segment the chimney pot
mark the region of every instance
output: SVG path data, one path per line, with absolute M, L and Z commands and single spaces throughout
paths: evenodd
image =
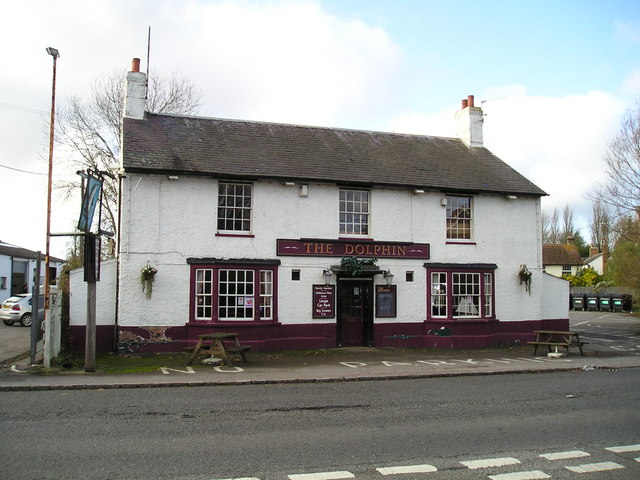
M 474 95 L 468 95 L 467 99 L 469 108 L 470 107 L 474 107 Z
M 131 71 L 134 72 L 139 72 L 140 70 L 140 59 L 138 58 L 133 58 L 131 64 Z
M 463 109 L 467 108 L 468 104 L 468 100 L 467 99 L 463 99 L 461 103 L 461 108 Z

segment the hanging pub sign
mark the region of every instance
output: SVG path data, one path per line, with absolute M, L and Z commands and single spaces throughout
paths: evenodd
M 335 317 L 335 312 L 334 308 L 335 304 L 335 285 L 313 285 L 313 318 L 331 318 Z
M 90 232 L 96 207 L 98 203 L 103 183 L 101 179 L 89 174 L 81 174 L 86 180 L 82 196 L 82 203 L 80 215 L 78 223 L 78 230 L 85 232 Z
M 302 239 L 277 239 L 277 256 L 318 256 L 341 257 L 353 256 L 360 257 L 391 258 L 422 259 L 429 259 L 430 249 L 428 244 L 405 242 L 389 242 L 346 240 Z

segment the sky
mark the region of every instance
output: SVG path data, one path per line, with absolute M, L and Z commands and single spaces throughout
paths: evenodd
M 575 225 L 588 243 L 591 204 L 586 195 L 604 176 L 603 154 L 620 127 L 623 114 L 640 100 L 640 3 L 636 0 L 515 0 L 511 1 L 359 0 L 122 0 L 0 0 L 0 37 L 4 46 L 0 74 L 0 235 L 1 241 L 44 252 L 46 240 L 46 205 L 53 58 L 46 53 L 46 47 L 57 47 L 56 106 L 59 111 L 73 95 L 85 99 L 98 79 L 129 67 L 134 56 L 142 59 L 141 71 L 146 71 L 148 31 L 151 27 L 150 69 L 166 75 L 174 73 L 192 82 L 203 97 L 198 114 L 203 116 L 454 137 L 453 118 L 463 99 L 472 94 L 484 113 L 484 146 L 549 194 L 542 202 L 543 211 L 572 207 Z M 78 195 L 67 200 L 54 188 L 50 232 L 71 232 L 80 215 Z M 76 178 L 76 168 L 60 149 L 53 149 L 53 185 Z M 68 237 L 52 237 L 51 255 L 65 258 Z

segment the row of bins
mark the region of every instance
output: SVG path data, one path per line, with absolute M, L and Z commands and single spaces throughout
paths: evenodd
M 628 294 L 598 294 L 594 293 L 592 294 L 571 294 L 570 299 L 571 309 L 575 310 L 596 311 L 631 311 L 632 305 L 632 296 Z

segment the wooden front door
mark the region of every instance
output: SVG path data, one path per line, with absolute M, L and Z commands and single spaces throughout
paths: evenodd
M 338 302 L 337 340 L 338 346 L 373 346 L 373 312 L 372 280 L 360 279 L 339 279 L 338 284 Z

